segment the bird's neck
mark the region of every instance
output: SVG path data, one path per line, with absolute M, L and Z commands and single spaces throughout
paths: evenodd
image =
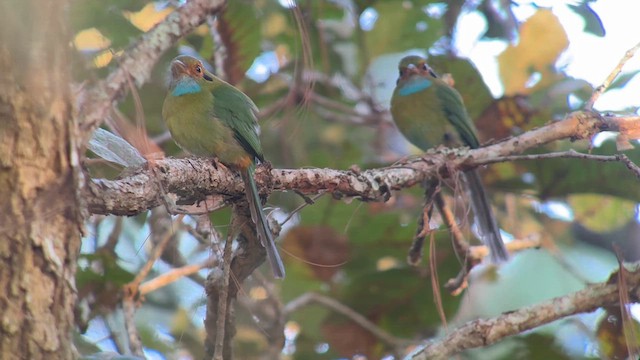
M 426 77 L 422 76 L 413 76 L 399 84 L 398 94 L 401 96 L 407 96 L 427 89 L 432 86 L 433 82 Z
M 189 94 L 199 93 L 202 89 L 201 85 L 194 79 L 189 77 L 183 77 L 176 82 L 172 87 L 171 94 L 176 97 L 184 95 Z

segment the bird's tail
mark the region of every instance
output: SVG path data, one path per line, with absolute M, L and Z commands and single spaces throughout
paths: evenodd
M 252 218 L 256 226 L 258 237 L 266 250 L 268 260 L 272 269 L 273 274 L 275 278 L 285 278 L 285 272 L 284 266 L 274 242 L 273 236 L 262 208 L 261 202 L 255 182 L 254 177 L 255 166 L 251 164 L 248 168 L 241 170 L 241 174 L 245 187 L 246 195 Z
M 495 263 L 506 261 L 509 256 L 503 241 L 501 237 L 499 228 L 495 217 L 492 210 L 478 172 L 475 170 L 464 172 L 464 177 L 471 201 L 471 205 L 474 213 L 474 217 L 479 235 L 483 244 L 489 248 L 490 252 L 491 260 Z

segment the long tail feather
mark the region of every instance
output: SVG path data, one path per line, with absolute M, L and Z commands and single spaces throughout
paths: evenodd
M 272 233 L 270 229 L 265 215 L 262 209 L 261 200 L 260 200 L 254 178 L 254 172 L 255 168 L 253 165 L 241 171 L 242 178 L 245 185 L 247 201 L 248 201 L 252 219 L 256 225 L 258 236 L 267 253 L 267 257 L 273 272 L 274 277 L 281 279 L 285 277 L 285 269 L 277 249 L 275 245 Z
M 490 251 L 491 260 L 495 263 L 506 261 L 509 256 L 501 236 L 497 222 L 490 205 L 485 190 L 478 173 L 475 169 L 464 173 L 464 177 L 469 193 L 475 221 L 479 235 L 484 245 L 488 247 Z

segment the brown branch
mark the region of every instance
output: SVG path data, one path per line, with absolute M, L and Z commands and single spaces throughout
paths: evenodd
M 634 175 L 640 179 L 640 167 L 634 163 L 624 154 L 619 154 L 616 156 L 618 160 L 622 162 L 628 169 L 634 173 Z
M 144 357 L 143 345 L 138 331 L 135 324 L 135 317 L 136 303 L 132 297 L 125 297 L 122 301 L 123 313 L 125 328 L 127 334 L 129 345 L 129 349 L 133 355 Z
M 155 64 L 162 54 L 176 43 L 181 37 L 190 32 L 205 21 L 207 16 L 220 10 L 225 3 L 225 0 L 191 0 L 171 13 L 165 20 L 139 38 L 137 42 L 130 46 L 118 60 L 119 66 L 104 79 L 90 89 L 84 90 L 78 95 L 78 105 L 81 131 L 84 141 L 88 141 L 92 133 L 109 115 L 113 105 L 125 95 L 127 87 L 128 77 L 132 78 L 137 86 L 139 87 L 147 81 Z
M 233 223 L 235 216 L 233 216 L 225 244 L 222 265 L 223 269 L 221 283 L 218 284 L 219 289 L 218 294 L 219 298 L 217 299 L 218 303 L 216 325 L 215 344 L 213 360 L 223 360 L 224 347 L 225 341 L 227 309 L 228 301 L 228 296 L 232 247 L 233 240 L 236 234 L 233 230 Z M 228 334 L 231 338 L 234 334 Z
M 559 297 L 531 306 L 512 311 L 490 319 L 480 319 L 466 323 L 453 331 L 448 335 L 436 341 L 420 347 L 414 351 L 406 358 L 415 360 L 430 359 L 445 359 L 466 349 L 489 346 L 509 336 L 516 335 L 528 330 L 541 326 L 561 318 L 576 314 L 590 312 L 607 305 L 615 306 L 619 304 L 619 296 L 616 271 L 610 278 L 608 282 L 591 285 L 582 290 L 565 296 Z M 635 270 L 625 273 L 631 301 L 637 302 L 640 296 L 640 267 L 636 266 Z
M 597 87 L 588 101 L 585 105 L 584 109 L 588 111 L 592 110 L 595 103 L 611 84 L 618 75 L 622 70 L 627 61 L 631 59 L 640 48 L 640 42 L 632 48 L 627 51 L 621 59 L 618 64 L 611 72 L 600 86 Z
M 540 154 L 518 155 L 502 156 L 487 160 L 484 164 L 498 163 L 502 162 L 525 161 L 549 159 L 566 158 L 573 158 L 598 161 L 602 162 L 623 161 L 616 155 L 596 155 L 585 153 L 581 153 L 571 149 L 567 151 Z
M 186 265 L 182 267 L 173 269 L 148 281 L 141 284 L 138 289 L 140 294 L 144 296 L 145 295 L 160 288 L 164 287 L 184 277 L 194 274 L 203 269 L 213 267 L 217 261 L 213 257 L 201 263 L 192 265 Z
M 205 283 L 205 288 L 207 296 L 206 316 L 204 321 L 206 333 L 205 346 L 208 356 L 213 357 L 216 341 L 219 301 L 226 301 L 225 332 L 223 348 L 223 359 L 232 359 L 232 339 L 236 332 L 235 323 L 235 301 L 241 285 L 244 281 L 259 265 L 263 263 L 266 256 L 266 251 L 258 239 L 252 222 L 247 204 L 240 202 L 233 205 L 232 226 L 233 232 L 239 235 L 236 239 L 238 246 L 238 250 L 233 252 L 230 268 L 231 277 L 226 290 L 223 279 L 224 274 L 222 269 L 212 269 Z
M 390 191 L 410 187 L 432 178 L 450 176 L 451 168 L 464 170 L 495 161 L 559 139 L 587 139 L 601 131 L 614 131 L 640 122 L 639 117 L 603 117 L 593 112 L 577 112 L 571 114 L 565 119 L 482 148 L 473 150 L 461 149 L 434 149 L 425 156 L 408 160 L 401 164 L 359 172 L 328 169 L 273 169 L 269 171 L 264 166 L 257 170 L 256 179 L 259 187 L 264 190 L 287 191 L 294 190 L 304 194 L 331 193 L 335 198 L 356 197 L 366 201 L 384 201 L 389 197 Z M 214 164 L 210 159 L 162 159 L 154 164 L 158 180 L 154 179 L 149 171 L 142 169 L 133 175 L 117 180 L 96 179 L 89 182 L 85 188 L 85 197 L 90 212 L 98 214 L 133 215 L 162 204 L 159 194 L 162 190 L 171 195 L 176 194 L 180 204 L 192 204 L 204 199 L 206 194 L 219 194 L 229 197 L 243 197 L 243 186 L 237 175 Z M 640 174 L 636 166 L 620 157 L 621 161 L 636 174 Z M 157 187 L 162 183 L 162 189 Z

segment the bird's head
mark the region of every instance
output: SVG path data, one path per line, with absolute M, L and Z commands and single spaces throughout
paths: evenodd
M 213 75 L 206 70 L 201 61 L 193 57 L 185 55 L 181 55 L 172 60 L 171 65 L 171 78 L 172 82 L 180 79 L 186 76 L 197 80 L 202 79 L 209 81 L 213 81 Z
M 400 62 L 398 67 L 399 71 L 399 75 L 397 83 L 405 82 L 416 76 L 434 78 L 438 77 L 434 71 L 430 68 L 425 59 L 419 56 L 411 55 L 403 58 Z
M 198 93 L 202 90 L 203 86 L 207 87 L 206 83 L 214 83 L 219 79 L 205 69 L 201 61 L 191 56 L 181 55 L 172 60 L 171 65 L 169 89 L 173 96 L 180 96 L 188 94 Z

